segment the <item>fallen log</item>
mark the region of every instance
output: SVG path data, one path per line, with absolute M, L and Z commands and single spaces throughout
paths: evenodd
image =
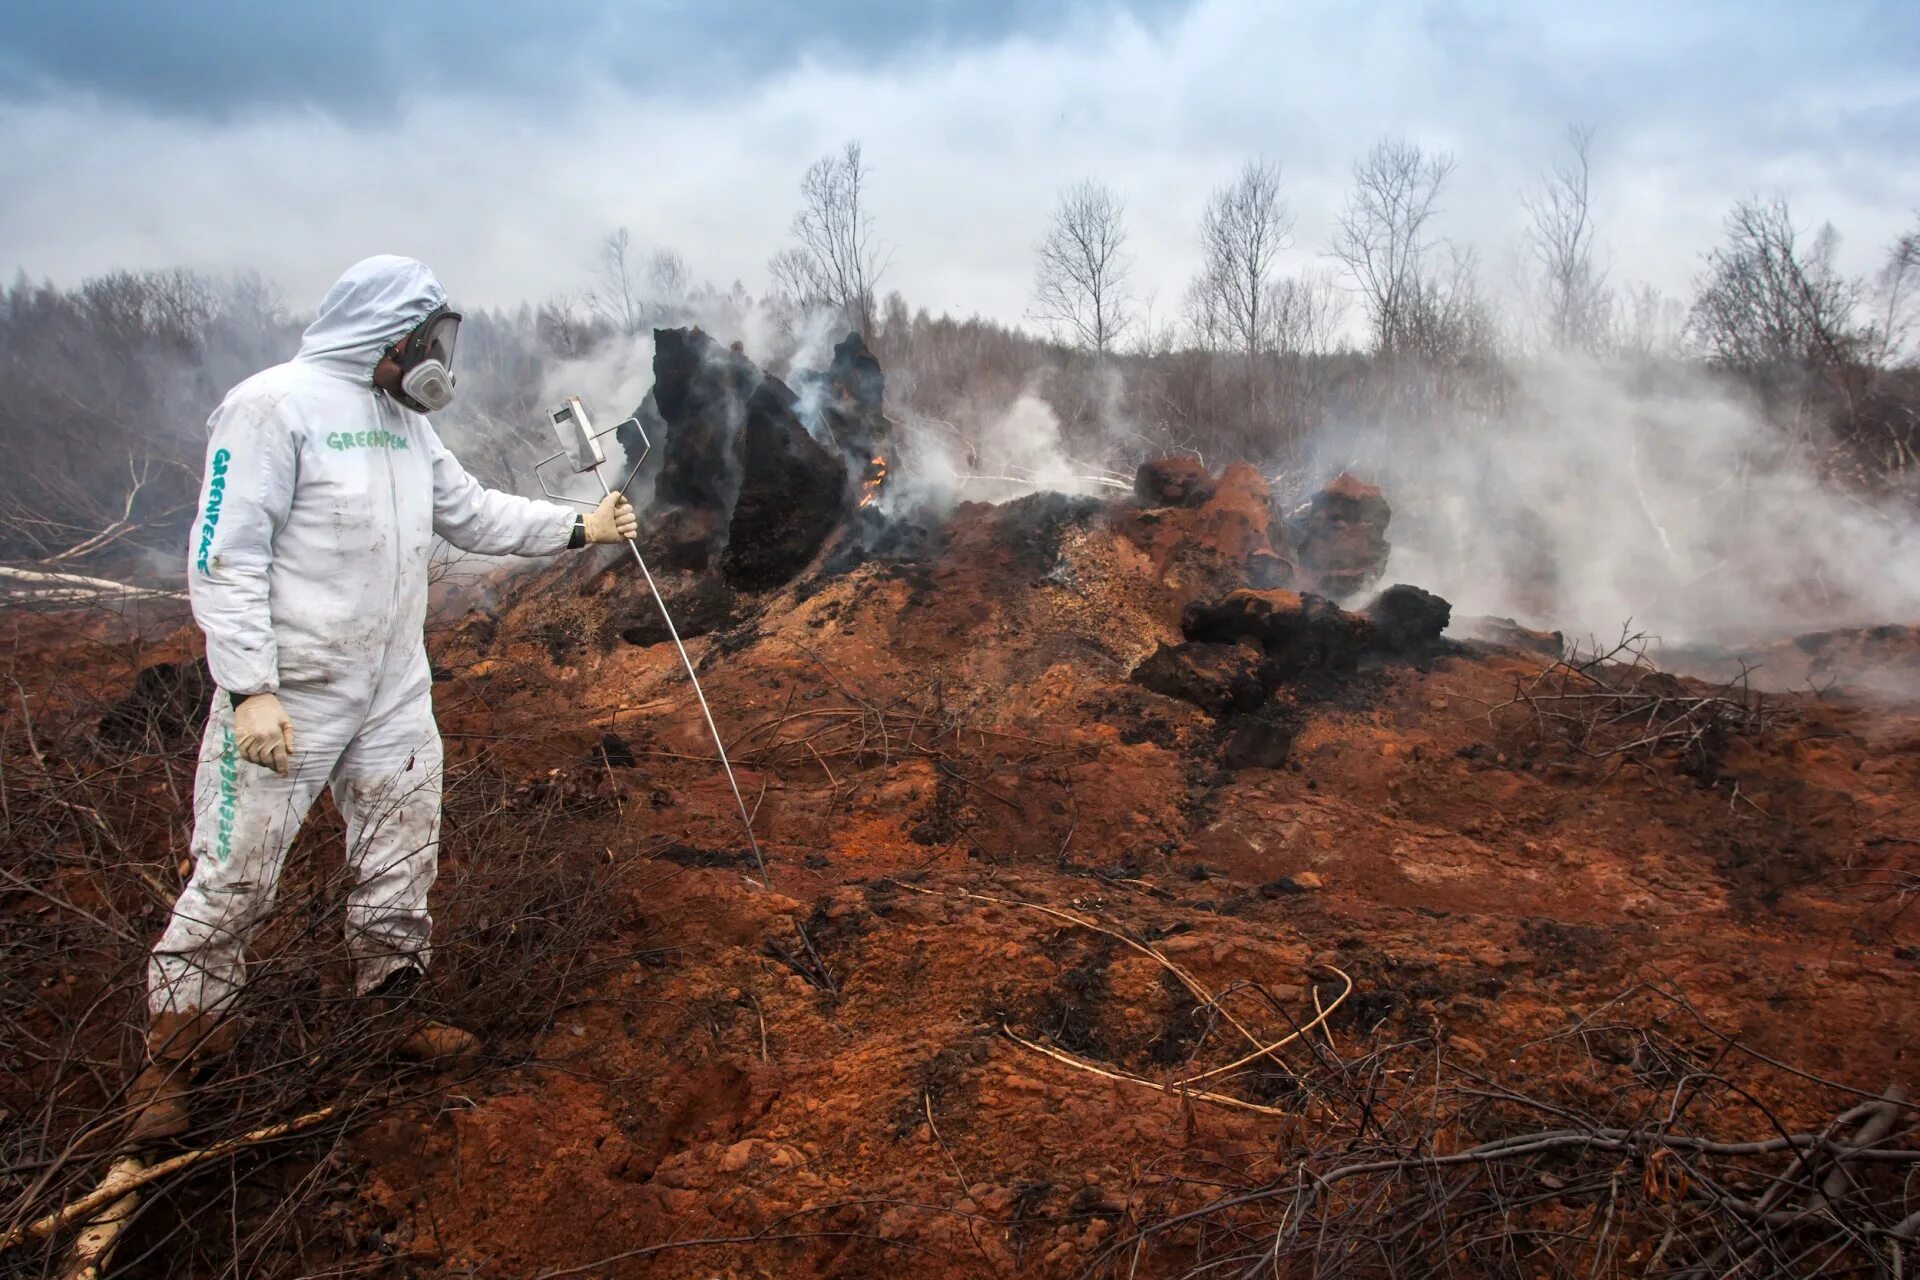
M 140 1167 L 138 1161 L 118 1160 L 98 1188 L 43 1217 L 0 1236 L 0 1250 L 6 1250 L 31 1240 L 44 1239 L 78 1221 L 92 1221 L 101 1209 L 163 1178 L 239 1150 L 312 1128 L 335 1114 L 339 1107 L 329 1106 L 276 1125 L 263 1127 L 198 1150 L 185 1152 L 149 1166 Z

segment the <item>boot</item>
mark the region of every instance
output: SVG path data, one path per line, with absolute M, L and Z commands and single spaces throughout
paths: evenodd
M 477 1058 L 484 1045 L 478 1036 L 454 1026 L 424 1017 L 413 1019 L 414 1024 L 408 1034 L 395 1048 L 394 1055 L 405 1061 L 442 1068 L 452 1068 Z M 423 975 L 417 967 L 407 965 L 391 974 L 369 993 L 374 1009 L 383 1016 L 403 1016 L 418 994 Z
M 153 1015 L 147 1039 L 148 1064 L 130 1086 L 128 1103 L 135 1109 L 126 1134 L 126 1142 L 137 1145 L 175 1137 L 185 1132 L 189 1123 L 187 1100 L 193 1073 L 231 1050 L 237 1036 L 237 1024 L 212 1012 L 165 1012 Z

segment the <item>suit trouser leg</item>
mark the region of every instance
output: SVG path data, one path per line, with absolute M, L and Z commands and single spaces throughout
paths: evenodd
M 272 910 L 287 850 L 340 753 L 343 717 L 328 697 L 283 688 L 278 695 L 294 727 L 296 750 L 285 778 L 240 758 L 235 745 L 233 708 L 225 691 L 216 691 L 203 740 L 194 788 L 193 871 L 149 960 L 149 1010 L 153 1014 L 221 1010 L 243 983 L 247 942 Z
M 386 711 L 378 707 L 336 764 L 330 788 L 346 822 L 348 870 L 354 881 L 348 901 L 347 940 L 356 989 L 365 994 L 398 969 L 410 965 L 424 969 L 430 960 L 431 919 L 427 895 L 436 878 L 442 791 L 442 745 L 433 719 L 430 692 L 423 684 L 419 694 Z

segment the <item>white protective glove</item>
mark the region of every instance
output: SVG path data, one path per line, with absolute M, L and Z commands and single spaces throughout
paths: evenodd
M 260 766 L 270 768 L 283 777 L 287 775 L 293 744 L 293 727 L 274 693 L 262 693 L 245 698 L 234 709 L 234 729 L 237 749 L 242 758 Z
M 586 540 L 589 544 L 608 544 L 628 541 L 637 535 L 637 514 L 623 494 L 611 494 L 602 500 L 595 510 L 583 517 Z

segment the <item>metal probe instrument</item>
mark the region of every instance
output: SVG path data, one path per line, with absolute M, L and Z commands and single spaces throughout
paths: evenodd
M 576 473 L 591 472 L 599 483 L 605 497 L 627 489 L 652 446 L 637 417 L 595 433 L 580 398 L 569 397 L 548 414 L 562 449 L 537 463 L 534 470 L 544 493 L 554 500 L 592 507 L 598 505 L 555 492 L 548 487 L 542 468 L 562 458 L 569 459 Z M 736 804 L 763 888 L 770 883 L 763 857 L 752 828 L 752 818 L 746 806 L 717 725 L 694 668 L 669 611 L 635 539 L 626 540 L 641 571 L 680 658 L 710 732 Z M 620 490 L 610 489 L 600 468 L 606 460 L 599 440 L 631 423 L 642 442 L 642 448 Z

